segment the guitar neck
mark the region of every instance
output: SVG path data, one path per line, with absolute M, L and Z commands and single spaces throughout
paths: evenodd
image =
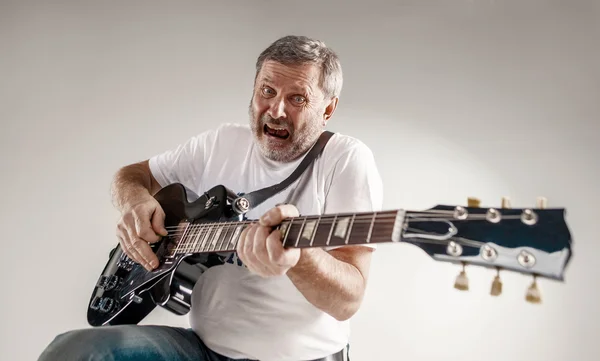
M 349 213 L 328 215 L 296 217 L 284 220 L 277 228 L 281 234 L 282 242 L 285 248 L 321 247 L 353 245 L 399 241 L 406 211 L 402 210 L 393 210 L 393 211 Z M 234 222 L 198 223 L 182 223 L 172 236 L 174 240 L 169 249 L 169 254 L 180 254 L 235 251 L 242 231 L 252 223 L 248 221 L 238 221 Z

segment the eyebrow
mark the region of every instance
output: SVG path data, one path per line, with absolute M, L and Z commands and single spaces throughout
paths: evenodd
M 300 93 L 309 93 L 309 89 L 308 87 L 296 84 L 294 84 L 289 87 L 294 91 Z M 270 83 L 272 84 L 273 83 L 272 79 L 267 76 L 263 76 L 260 80 L 261 82 Z

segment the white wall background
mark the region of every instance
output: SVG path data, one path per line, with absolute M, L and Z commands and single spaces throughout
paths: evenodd
M 0 360 L 34 360 L 57 333 L 86 326 L 85 311 L 92 288 L 115 240 L 114 228 L 118 215 L 110 203 L 109 182 L 117 168 L 172 147 L 191 135 L 224 122 L 246 122 L 256 55 L 277 37 L 294 33 L 321 38 L 341 55 L 345 74 L 345 87 L 330 129 L 362 138 L 374 151 L 385 184 L 385 208 L 423 209 L 439 203 L 465 204 L 467 196 L 481 197 L 484 206 L 498 206 L 503 195 L 511 197 L 514 206 L 533 206 L 537 195 L 547 196 L 550 206 L 566 207 L 576 254 L 566 273 L 566 283 L 540 281 L 544 303 L 536 307 L 523 301 L 529 277 L 504 273 L 504 294 L 497 299 L 487 295 L 494 272 L 470 267 L 471 292 L 461 293 L 451 288 L 459 268 L 431 261 L 416 247 L 401 245 L 380 246 L 372 268 L 372 278 L 363 308 L 353 320 L 352 361 L 421 360 L 545 360 L 599 360 L 600 352 L 598 204 L 600 87 L 600 5 L 591 1 L 418 1 L 362 2 L 196 1 L 43 1 L 0 1 L 0 73 L 1 221 L 2 243 L 0 315 Z M 158 309 L 144 322 L 185 325 L 187 320 Z

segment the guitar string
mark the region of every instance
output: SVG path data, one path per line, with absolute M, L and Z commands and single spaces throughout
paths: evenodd
M 193 251 L 197 250 L 202 251 L 210 251 L 212 248 L 220 250 L 225 244 L 229 245 L 233 240 L 227 241 L 225 236 L 221 241 L 220 235 L 215 241 L 214 237 L 210 237 L 206 234 L 204 234 L 201 240 L 196 240 L 192 242 L 181 242 L 180 244 L 185 245 L 181 248 L 185 254 L 185 252 Z M 405 240 L 409 242 L 422 243 L 432 243 L 445 244 L 450 242 L 448 241 L 458 241 L 464 245 L 475 247 L 479 247 L 485 243 L 461 237 L 452 236 L 445 240 L 427 239 L 418 238 L 414 241 L 410 239 Z M 363 242 L 363 244 L 374 243 L 379 243 L 390 240 L 391 234 L 386 236 L 380 235 L 371 236 L 370 242 Z M 417 234 L 428 235 L 440 235 L 432 232 L 427 232 L 417 229 L 408 227 L 407 230 Z M 357 243 L 349 243 L 353 245 Z M 219 243 L 219 247 L 215 246 Z M 205 242 L 210 239 L 210 242 Z
M 405 240 L 406 242 L 415 243 L 429 243 L 441 245 L 446 245 L 450 241 L 452 241 L 475 248 L 480 248 L 483 242 L 481 242 L 462 237 L 450 237 L 447 241 L 432 239 L 417 239 L 419 238 Z M 227 248 L 209 249 L 185 248 L 181 249 L 176 252 L 170 252 L 168 256 L 173 256 L 177 254 L 192 253 L 201 253 L 224 252 L 235 251 L 235 248 Z M 378 237 L 373 237 L 374 241 L 370 243 L 354 244 L 351 243 L 347 245 L 358 245 L 386 243 L 389 239 L 389 237 L 380 236 Z M 314 246 L 306 246 L 314 248 L 329 247 L 326 245 L 316 245 Z M 331 246 L 342 246 L 338 244 L 330 245 Z M 294 247 L 297 248 L 304 248 L 302 247 Z M 233 243 L 237 243 L 237 241 Z
M 213 248 L 221 250 L 223 246 L 233 243 L 227 240 L 227 233 L 233 229 L 237 229 L 241 226 L 257 222 L 255 221 L 232 221 L 228 222 L 210 222 L 182 224 L 168 228 L 175 228 L 176 232 L 171 232 L 170 237 L 175 237 L 186 232 L 192 233 L 192 242 L 178 242 L 176 249 L 176 253 L 193 251 L 199 249 Z M 453 211 L 424 211 L 426 212 L 412 213 L 407 216 L 407 222 L 463 222 L 469 220 L 487 220 L 486 214 L 470 214 L 464 219 L 460 219 L 434 218 L 441 214 L 453 214 Z M 353 217 L 353 226 L 372 224 L 374 220 L 379 225 L 396 224 L 398 211 L 384 211 L 362 214 L 348 214 Z M 445 244 L 447 240 L 460 240 L 466 244 L 467 242 L 476 247 L 483 243 L 478 241 L 457 237 L 452 237 L 445 240 L 408 240 L 406 241 L 423 243 L 424 242 Z M 320 219 L 318 225 L 328 225 L 340 221 L 335 218 L 315 218 L 315 220 Z M 440 235 L 412 228 L 408 228 L 411 232 L 426 235 Z M 390 237 L 379 236 L 375 235 L 370 238 L 375 244 L 379 240 L 383 239 L 388 240 Z M 306 217 L 295 217 L 290 220 L 301 220 L 304 222 L 318 216 L 308 216 Z M 221 232 L 216 240 L 210 235 L 216 228 L 221 228 Z M 517 219 L 522 218 L 518 215 L 502 216 L 503 219 Z M 221 240 L 221 234 L 225 230 L 225 235 Z M 292 226 L 298 226 L 301 224 L 297 223 Z M 422 218 L 417 218 L 417 213 Z M 184 231 L 181 233 L 176 230 Z M 208 231 L 208 234 L 202 231 Z
M 183 222 L 179 225 L 164 227 L 168 230 L 180 230 L 183 228 L 203 228 L 223 225 L 228 226 L 233 226 L 248 225 L 254 223 L 258 223 L 258 219 L 254 221 L 234 221 L 212 222 L 189 223 Z M 470 220 L 488 220 L 487 216 L 482 214 L 483 215 L 470 215 L 463 219 L 435 218 L 435 216 L 430 216 L 426 218 L 414 216 L 408 216 L 408 221 L 419 222 L 462 222 Z M 396 214 L 384 214 L 375 217 L 375 223 L 381 224 L 384 221 L 390 221 L 395 222 L 397 218 Z M 296 225 L 301 224 L 292 222 L 300 219 L 302 222 L 311 221 L 315 221 L 319 219 L 318 216 L 311 216 L 307 217 L 298 217 L 285 219 L 284 222 Z M 373 221 L 373 214 L 369 215 L 359 215 L 354 217 L 354 223 L 358 222 L 368 223 Z M 319 220 L 319 224 L 328 224 L 339 223 L 340 219 L 339 218 L 322 218 Z M 522 218 L 518 215 L 508 215 L 501 218 L 505 220 L 510 219 L 514 220 Z M 314 219 L 308 217 L 315 217 Z
M 211 231 L 216 228 L 220 228 L 224 230 L 234 229 L 252 224 L 253 222 L 219 222 L 191 224 L 177 226 L 173 226 L 169 235 L 174 236 L 180 235 L 187 230 L 192 232 L 199 231 Z M 430 218 L 411 218 L 406 221 L 410 222 L 423 222 L 452 223 L 463 223 L 467 221 L 487 221 L 487 218 L 483 217 L 473 217 L 465 219 Z M 374 223 L 378 226 L 387 225 L 392 225 L 396 224 L 396 217 L 391 218 L 377 218 Z M 353 222 L 354 225 L 359 224 L 365 225 L 373 223 L 372 217 L 366 218 L 355 218 Z M 315 226 L 325 226 L 339 223 L 339 220 L 333 220 L 323 219 Z M 299 223 L 292 223 L 292 227 L 297 228 L 302 226 L 302 223 L 298 222 Z M 515 220 L 520 219 L 520 216 L 515 216 L 513 217 L 505 217 L 504 219 L 510 219 Z M 289 226 L 289 221 L 285 223 Z

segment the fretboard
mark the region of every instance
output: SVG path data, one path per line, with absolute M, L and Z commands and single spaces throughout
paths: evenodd
M 277 228 L 281 234 L 281 240 L 285 248 L 321 247 L 353 245 L 388 242 L 399 239 L 401 229 L 404 218 L 404 211 L 400 210 L 392 211 L 355 213 L 315 216 L 296 217 L 284 220 Z M 235 251 L 242 232 L 252 222 L 246 221 L 237 221 L 235 222 L 191 223 L 182 223 L 172 238 L 173 242 L 169 250 L 169 254 L 191 253 L 222 252 Z

